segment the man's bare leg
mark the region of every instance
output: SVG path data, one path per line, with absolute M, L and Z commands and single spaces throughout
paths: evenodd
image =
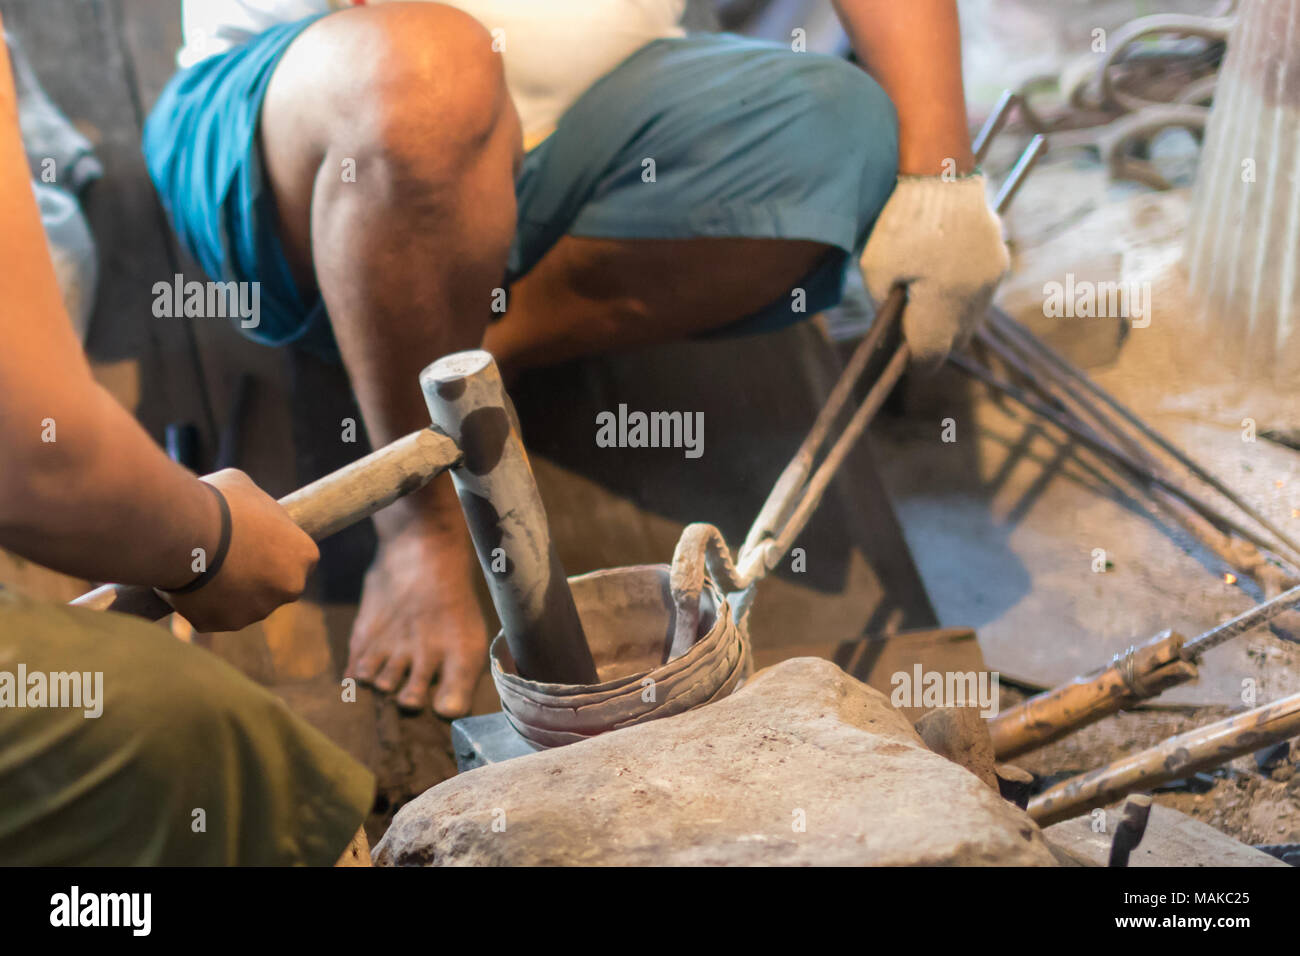
M 415 383 L 420 368 L 438 355 L 479 344 L 514 227 L 513 171 L 519 159 L 519 131 L 487 33 L 470 18 L 435 3 L 395 4 L 337 14 L 309 28 L 290 48 L 274 75 L 263 113 L 262 144 L 287 254 L 304 295 L 320 289 L 373 442 L 384 443 L 426 423 L 428 416 Z M 830 250 L 812 242 L 738 239 L 610 241 L 565 237 L 512 291 L 509 315 L 490 329 L 484 345 L 513 368 L 696 334 L 749 315 L 784 293 Z M 435 708 L 448 717 L 465 711 L 485 659 L 486 633 L 472 594 L 473 565 L 460 508 L 447 481 L 384 513 L 377 522 L 381 549 L 367 577 L 348 671 L 386 691 L 401 687 L 399 702 L 421 707 L 429 681 L 442 669 Z M 355 183 L 342 176 L 349 163 L 355 163 Z
M 798 240 L 715 238 L 676 240 L 609 240 L 566 236 L 531 271 L 512 286 L 507 315 L 487 330 L 484 345 L 508 371 L 621 349 L 676 340 L 721 327 L 755 313 L 783 296 L 833 250 L 828 245 Z
M 520 129 L 489 34 L 472 18 L 444 5 L 419 2 L 352 9 L 320 20 L 295 40 L 276 69 L 265 101 L 261 131 L 265 167 L 274 191 L 286 253 L 305 297 L 319 289 L 371 438 L 377 446 L 427 424 L 429 419 L 417 382 L 420 369 L 443 354 L 479 345 L 490 310 L 493 289 L 502 282 L 515 216 L 513 181 L 520 153 Z M 448 717 L 466 712 L 485 657 L 487 634 L 472 589 L 473 562 L 464 520 L 449 481 L 444 480 L 382 513 L 376 520 L 380 543 L 353 631 L 348 673 L 387 691 L 398 689 L 403 706 L 424 706 L 434 673 L 442 672 L 434 707 Z

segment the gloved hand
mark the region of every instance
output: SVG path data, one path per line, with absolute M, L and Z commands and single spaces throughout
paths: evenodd
M 985 316 L 997 285 L 1009 267 L 1009 254 L 1002 239 L 1000 221 L 986 201 L 984 176 L 975 175 L 954 180 L 932 177 L 901 176 L 871 234 L 861 260 L 867 287 L 877 304 L 883 301 L 897 282 L 908 287 L 908 300 L 903 319 L 903 331 L 915 365 L 936 367 L 952 348 L 964 344 Z

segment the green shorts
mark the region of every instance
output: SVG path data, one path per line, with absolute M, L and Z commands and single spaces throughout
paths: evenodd
M 508 260 L 506 286 L 525 276 L 564 235 L 606 239 L 754 238 L 812 240 L 837 250 L 767 306 L 713 335 L 764 332 L 787 326 L 839 303 L 847 267 L 856 260 L 896 181 L 898 153 L 897 113 L 884 91 L 866 72 L 841 59 L 727 34 L 700 34 L 651 41 L 577 98 L 549 137 L 526 155 L 516 187 L 518 227 Z M 163 91 L 144 128 L 143 151 L 152 179 L 181 243 L 214 280 L 260 283 L 259 327 L 240 331 L 268 345 L 296 344 L 328 357 L 338 356 L 322 301 L 300 295 L 278 238 L 273 197 L 266 183 L 258 141 L 261 110 L 272 75 L 289 45 L 318 18 L 274 26 L 243 44 L 179 72 Z M 805 292 L 801 310 L 791 307 L 795 287 Z M 654 177 L 647 179 L 648 160 L 654 159 Z
M 209 653 L 177 640 L 166 630 L 126 616 L 42 603 L 0 589 L 0 865 L 331 865 L 339 858 L 371 807 L 376 786 L 369 770 L 288 710 L 287 705 Z

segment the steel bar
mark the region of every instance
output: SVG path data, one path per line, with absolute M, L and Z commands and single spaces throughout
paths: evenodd
M 1082 371 L 995 305 L 991 311 L 992 322 L 1017 337 L 1064 373 L 1070 376 L 1095 397 L 1104 403 L 1144 437 L 1153 442 L 1185 468 L 1228 500 L 1270 533 L 1291 551 L 1292 560 L 1300 560 L 1300 545 L 1224 483 L 1192 459 L 1128 408 L 1095 383 Z M 1266 550 L 1277 550 L 1270 544 Z
M 1300 586 L 1297 586 L 1205 632 L 1183 645 L 1181 656 L 1188 661 L 1197 661 L 1207 651 L 1231 640 L 1247 632 L 1270 622 L 1282 614 L 1300 604 Z
M 452 436 L 464 458 L 451 475 L 518 675 L 533 681 L 562 684 L 594 684 L 599 679 L 566 576 L 550 534 L 545 511 L 496 363 L 487 351 L 471 350 L 443 357 L 421 372 L 420 383 L 434 424 Z
M 1054 403 L 1073 412 L 1076 418 L 1090 419 L 1098 433 L 1123 444 L 1132 454 L 1154 471 L 1157 463 L 1133 436 L 1121 428 L 1102 406 L 1080 389 L 1070 377 L 1062 374 L 1056 366 L 1046 362 L 1018 336 L 996 323 L 989 323 L 978 333 L 1002 359 L 1015 367 L 1031 381 L 1041 386 L 1045 392 L 1050 394 L 1053 385 L 1074 405 L 1073 409 L 1058 396 L 1054 396 Z
M 1141 479 L 1175 495 L 1213 524 L 1226 529 L 1266 551 L 1272 551 L 1274 546 L 1255 532 L 1217 512 L 1213 507 L 1201 501 L 1181 487 L 1133 460 L 1130 455 L 1088 430 L 1077 428 L 1071 417 L 1031 397 L 1018 387 L 1001 379 L 969 358 L 954 353 L 949 356 L 949 362 L 968 374 L 1007 395 L 1029 410 L 1049 420 L 1097 453 L 1106 456 Z
M 840 436 L 798 497 L 796 505 L 789 518 L 771 538 L 764 539 L 750 552 L 742 553 L 740 560 L 740 575 L 745 578 L 752 578 L 771 569 L 791 546 L 818 506 L 826 489 L 850 451 L 889 395 L 906 369 L 911 354 L 904 343 L 898 347 L 884 370 Z
M 1020 101 L 1020 96 L 1014 90 L 1006 89 L 1001 95 L 993 110 L 978 133 L 972 145 L 974 160 L 977 165 L 984 161 L 994 140 L 1005 126 L 1013 109 Z
M 996 212 L 1001 216 L 1005 213 L 1029 174 L 1047 149 L 1048 141 L 1044 135 L 1036 134 L 1030 142 L 1001 186 L 993 204 Z
M 1079 413 L 1051 390 L 1054 385 L 1066 394 L 1067 398 L 1103 430 L 1109 433 L 1107 440 L 1123 443 L 1145 472 L 1159 473 L 1160 465 L 1132 434 L 1121 428 L 1098 404 L 1055 368 L 1036 358 L 1023 346 L 1000 330 L 985 328 L 978 333 L 973 341 L 978 342 L 1026 380 L 1030 388 L 1052 406 L 1073 419 L 1080 428 L 1095 429 L 1081 418 Z M 1229 566 L 1235 568 L 1241 575 L 1252 577 L 1268 594 L 1278 587 L 1281 570 L 1270 564 L 1255 546 L 1242 541 L 1233 542 L 1216 523 L 1208 520 L 1201 510 L 1191 508 L 1182 497 L 1160 488 L 1150 489 L 1130 474 L 1139 487 L 1157 492 L 1157 502 L 1192 536 Z M 1203 502 L 1205 510 L 1212 506 Z
M 1300 693 L 1170 738 L 1153 747 L 1055 785 L 1029 801 L 1028 814 L 1042 827 L 1109 805 L 1132 792 L 1150 789 L 1160 784 L 1218 766 L 1228 761 L 1300 734 Z
M 833 426 L 846 406 L 871 359 L 885 342 L 900 320 L 906 297 L 903 287 L 895 287 L 881 306 L 871 327 L 857 347 L 818 414 L 808 434 L 778 479 L 751 526 L 737 558 L 743 573 L 755 567 L 746 559 L 758 556 L 760 548 L 771 557 L 772 551 L 763 543 L 783 535 L 784 530 L 791 527 L 791 516 L 816 477 L 813 468 Z M 842 459 L 902 374 L 906 359 L 886 371 L 889 380 L 882 390 L 877 383 L 830 453 L 843 446 L 836 463 Z M 833 475 L 834 467 L 828 471 L 824 463 L 816 474 L 823 476 L 820 482 L 823 489 Z M 864 417 L 862 412 L 872 401 L 872 394 L 879 399 Z

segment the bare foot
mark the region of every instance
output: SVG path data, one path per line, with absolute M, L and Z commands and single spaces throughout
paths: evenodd
M 486 665 L 488 634 L 474 594 L 470 568 L 463 552 L 445 539 L 421 529 L 411 529 L 381 540 L 380 549 L 366 577 L 360 607 L 350 641 L 350 658 L 346 674 L 389 694 L 398 689 L 397 704 L 417 710 L 427 705 L 429 687 L 440 673 L 433 708 L 445 718 L 464 716 L 470 708 L 473 691 Z

